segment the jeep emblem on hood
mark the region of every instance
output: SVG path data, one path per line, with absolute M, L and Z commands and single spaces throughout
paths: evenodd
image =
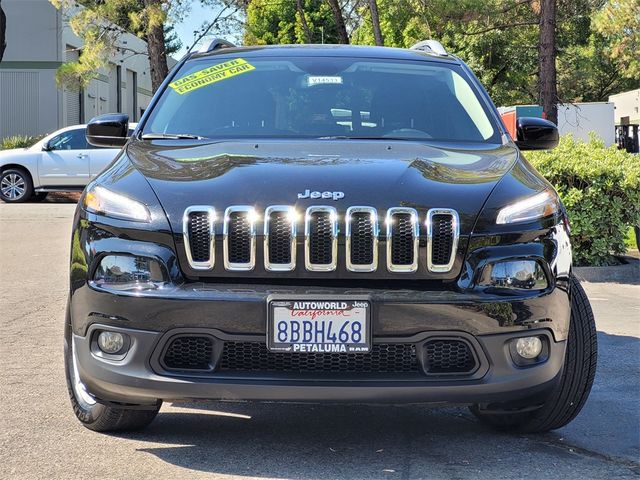
M 298 199 L 309 199 L 307 198 L 316 199 L 320 198 L 325 199 L 332 199 L 336 201 L 345 197 L 344 192 L 338 191 L 331 192 L 329 191 L 320 192 L 318 191 L 311 191 L 307 189 L 302 193 L 298 193 Z

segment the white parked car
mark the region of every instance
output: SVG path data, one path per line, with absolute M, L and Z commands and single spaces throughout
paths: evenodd
M 49 191 L 80 191 L 114 159 L 120 150 L 119 148 L 98 148 L 88 144 L 85 137 L 86 125 L 74 125 L 59 130 L 47 136 L 30 147 L 10 150 L 0 150 L 0 199 L 5 202 L 16 203 L 44 199 Z M 130 124 L 130 135 L 136 124 Z

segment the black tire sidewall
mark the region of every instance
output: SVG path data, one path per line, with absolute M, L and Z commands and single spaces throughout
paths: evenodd
M 91 424 L 97 421 L 104 414 L 106 407 L 98 403 L 86 409 L 78 400 L 73 386 L 72 361 L 72 354 L 71 327 L 68 323 L 65 328 L 64 343 L 65 374 L 68 394 L 75 414 L 79 421 L 85 424 Z
M 10 199 L 6 197 L 0 192 L 0 199 L 6 203 L 23 203 L 29 201 L 33 195 L 34 191 L 33 186 L 33 182 L 29 173 L 23 169 L 15 168 L 9 168 L 2 171 L 0 175 L 0 180 L 8 174 L 12 173 L 20 175 L 23 179 L 25 184 L 25 191 L 22 197 L 18 199 Z

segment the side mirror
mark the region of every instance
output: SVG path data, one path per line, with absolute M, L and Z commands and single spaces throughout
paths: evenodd
M 52 149 L 49 142 L 45 142 L 42 147 L 42 150 L 45 151 L 51 151 Z
M 88 143 L 97 147 L 121 147 L 128 141 L 128 115 L 117 113 L 115 114 L 104 114 L 91 119 L 86 128 L 86 138 Z
M 559 139 L 559 133 L 556 125 L 549 121 L 541 118 L 533 117 L 522 117 L 517 119 L 517 138 L 515 142 L 518 147 L 522 150 L 549 150 L 554 148 L 558 145 Z

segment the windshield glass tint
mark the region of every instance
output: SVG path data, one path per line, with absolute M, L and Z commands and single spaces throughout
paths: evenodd
M 497 131 L 478 95 L 459 66 L 442 63 L 323 57 L 303 58 L 239 58 L 218 57 L 187 62 L 161 97 L 144 128 L 143 134 L 186 134 L 212 138 L 272 137 L 277 138 L 355 137 L 362 138 L 391 138 L 444 141 L 499 142 Z

